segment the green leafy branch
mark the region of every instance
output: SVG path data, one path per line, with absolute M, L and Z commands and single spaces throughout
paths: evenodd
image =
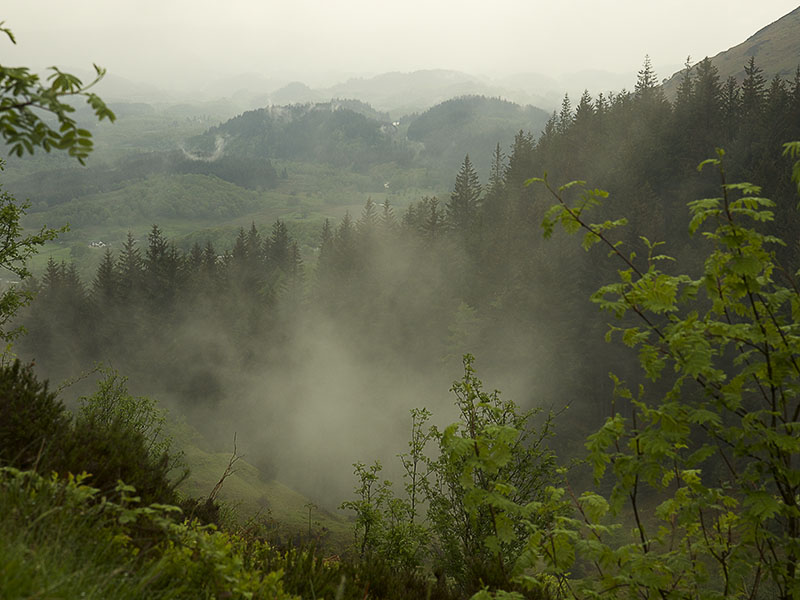
M 94 64 L 95 78 L 86 85 L 76 76 L 65 72 L 54 66 L 49 68 L 51 72 L 44 81 L 27 67 L 11 67 L 0 65 L 0 135 L 10 147 L 10 154 L 20 156 L 26 152 L 32 154 L 37 146 L 49 152 L 53 149 L 63 150 L 83 164 L 94 146 L 88 130 L 79 126 L 73 115 L 76 108 L 67 101 L 73 98 L 84 98 L 98 120 L 115 121 L 115 116 L 101 98 L 91 91 L 105 76 L 106 70 Z M 0 32 L 5 33 L 12 44 L 17 42 L 11 31 L 0 22 Z M 45 115 L 55 117 L 56 125 L 52 125 Z

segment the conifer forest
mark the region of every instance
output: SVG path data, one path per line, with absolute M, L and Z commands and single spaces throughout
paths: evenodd
M 104 99 L 103 85 L 110 76 L 101 66 L 89 77 L 0 65 L 0 338 L 0 597 L 4 598 L 649 599 L 800 599 L 800 55 L 776 73 L 770 55 L 753 52 L 731 74 L 707 56 L 664 80 L 645 56 L 631 89 L 563 95 L 554 111 L 470 91 L 403 111 L 375 92 L 370 99 L 318 98 L 298 82 L 282 90 L 310 98 L 237 110 Z M 2 45 L 26 44 L 10 25 L 0 24 Z M 800 32 L 800 8 L 763 31 L 789 22 Z M 406 102 L 422 102 L 422 79 Z

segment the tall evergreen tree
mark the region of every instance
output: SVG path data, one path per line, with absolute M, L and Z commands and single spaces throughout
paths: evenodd
M 500 143 L 498 142 L 493 153 L 490 168 L 489 179 L 483 202 L 483 212 L 488 222 L 502 217 L 503 209 L 501 205 L 505 194 L 505 156 L 501 149 Z
M 102 311 L 107 307 L 112 307 L 118 302 L 119 296 L 120 277 L 115 264 L 113 253 L 110 248 L 106 247 L 103 258 L 97 270 L 92 284 L 91 293 L 93 303 L 98 311 Z
M 466 155 L 456 178 L 454 188 L 450 196 L 450 200 L 446 205 L 447 221 L 450 227 L 459 232 L 469 233 L 476 224 L 480 202 L 482 188 L 477 174 L 473 167 L 468 154 Z
M 359 244 L 367 250 L 374 245 L 378 228 L 379 216 L 377 208 L 373 200 L 369 196 L 363 208 L 359 219 L 356 224 L 356 228 L 359 239 Z
M 284 221 L 277 219 L 273 225 L 271 235 L 267 242 L 267 255 L 270 268 L 273 272 L 277 269 L 284 274 L 288 273 L 291 269 L 291 259 L 290 255 L 291 237 Z
M 595 114 L 595 108 L 591 96 L 587 90 L 584 91 L 575 110 L 574 121 L 575 126 L 578 131 L 580 137 L 584 136 L 589 130 Z
M 727 78 L 722 88 L 721 99 L 721 124 L 726 140 L 733 140 L 738 130 L 741 108 L 741 102 L 739 86 L 735 76 L 732 75 Z
M 687 57 L 681 77 L 680 81 L 677 88 L 674 108 L 677 117 L 680 122 L 688 122 L 688 114 L 690 111 L 690 105 L 694 92 L 694 83 L 692 71 L 691 57 Z
M 172 312 L 178 291 L 181 266 L 181 258 L 175 246 L 166 239 L 158 226 L 154 224 L 148 237 L 148 244 L 144 262 L 147 294 L 156 311 L 160 311 L 167 315 Z
M 646 55 L 644 60 L 642 69 L 638 72 L 634 92 L 636 98 L 647 102 L 654 101 L 663 101 L 664 97 L 655 72 L 652 65 L 649 55 Z
M 762 69 L 756 65 L 754 56 L 751 56 L 745 68 L 745 76 L 741 86 L 741 103 L 742 117 L 745 122 L 754 123 L 760 123 L 763 109 L 765 94 L 765 80 Z
M 570 100 L 569 95 L 565 93 L 561 106 L 556 126 L 557 133 L 561 135 L 566 135 L 570 128 L 573 122 L 573 113 Z
M 398 226 L 398 222 L 394 212 L 394 209 L 387 197 L 381 205 L 381 213 L 379 219 L 379 228 L 384 238 L 391 238 L 396 233 Z
M 119 281 L 120 295 L 130 303 L 135 304 L 141 296 L 144 279 L 144 261 L 142 257 L 136 241 L 132 234 L 129 230 L 122 249 L 117 260 L 117 267 L 119 274 Z

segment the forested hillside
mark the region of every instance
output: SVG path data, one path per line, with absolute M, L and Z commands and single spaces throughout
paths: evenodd
M 564 240 L 543 241 L 538 231 L 550 201 L 545 191 L 525 184 L 532 175 L 547 173 L 550 182 L 563 182 L 575 172 L 610 193 L 603 218 L 627 217 L 629 224 L 624 242 L 639 255 L 647 255 L 641 239 L 666 240 L 681 269 L 699 268 L 697 243 L 686 232 L 685 202 L 713 194 L 719 182 L 694 168 L 718 146 L 727 148 L 729 178 L 765 182 L 764 194 L 777 201 L 776 233 L 789 240 L 795 239 L 790 163 L 774 159 L 784 140 L 800 136 L 800 88 L 798 80 L 766 83 L 754 63 L 742 85 L 721 82 L 707 60 L 684 83 L 675 104 L 665 100 L 647 63 L 633 92 L 580 98 L 574 110 L 568 98 L 539 137 L 520 131 L 509 149 L 496 145 L 489 179 L 481 184 L 469 156 L 463 160 L 448 198 L 428 197 L 398 212 L 389 201 L 378 206 L 369 199 L 360 213 L 324 223 L 318 234 L 318 251 L 305 260 L 283 222 L 244 228 L 224 247 L 198 241 L 190 251 L 179 250 L 154 226 L 142 248 L 131 235 L 120 252 L 107 251 L 93 279 L 81 280 L 70 265 L 50 262 L 38 285 L 39 297 L 25 321 L 29 333 L 20 347 L 59 378 L 99 361 L 110 361 L 130 373 L 146 373 L 150 392 L 165 392 L 190 408 L 224 406 L 234 428 L 237 399 L 252 393 L 251 372 L 270 372 L 268 389 L 292 390 L 289 395 L 320 392 L 298 389 L 291 379 L 313 377 L 316 355 L 330 345 L 346 351 L 348 367 L 371 373 L 362 383 L 371 397 L 386 395 L 382 380 L 413 371 L 441 381 L 442 365 L 456 365 L 463 352 L 476 353 L 490 378 L 501 382 L 524 405 L 569 406 L 583 417 L 573 433 L 592 430 L 607 413 L 609 388 L 601 382 L 619 358 L 602 350 L 602 325 L 586 310 L 588 296 L 613 273 L 600 255 L 581 256 Z M 289 409 L 284 393 L 269 392 L 258 402 L 278 430 L 285 427 L 277 417 Z M 281 434 L 259 440 L 259 452 L 273 456 L 287 451 Z M 792 243 L 778 252 L 788 262 L 797 261 L 797 245 Z M 589 362 L 574 359 L 579 348 L 595 357 Z M 70 364 L 63 364 L 63 348 L 69 347 Z
M 374 598 L 794 598 L 800 594 L 800 476 L 798 472 L 800 261 L 800 64 L 791 78 L 767 78 L 752 56 L 741 79 L 723 77 L 708 57 L 683 73 L 672 101 L 646 58 L 633 90 L 568 98 L 553 115 L 498 99 L 464 95 L 396 121 L 357 99 L 261 108 L 207 128 L 193 125 L 179 149 L 139 148 L 81 170 L 24 165 L 13 179 L 13 191 L 32 197 L 28 222 L 42 231 L 17 243 L 24 209 L 5 191 L 7 238 L 0 260 L 24 281 L 2 296 L 0 332 L 13 351 L 0 366 L 0 506 L 7 515 L 0 528 L 0 593 L 43 596 L 52 576 L 57 596 L 89 590 L 97 597 Z M 61 134 L 31 112 L 31 133 L 2 132 L 23 151 L 56 148 L 86 159 L 92 136 L 55 111 Z M 31 277 L 23 261 L 59 234 L 74 245 Z M 83 95 L 98 119 L 115 115 L 79 82 L 49 95 Z M 130 222 L 123 243 L 86 245 L 81 232 L 121 232 Z M 233 452 L 216 485 L 203 491 L 212 468 L 233 439 Z M 239 504 L 218 502 L 225 481 L 243 495 Z M 40 85 L 25 72 L 3 72 L 25 90 Z M 78 232 L 48 230 L 51 221 L 71 220 Z M 346 512 L 353 538 L 344 541 L 338 509 Z M 203 475 L 187 481 L 186 462 Z

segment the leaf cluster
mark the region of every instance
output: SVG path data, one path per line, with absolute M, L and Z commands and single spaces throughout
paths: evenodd
M 73 115 L 75 107 L 68 101 L 72 98 L 84 98 L 98 120 L 108 119 L 113 122 L 116 116 L 97 95 L 90 91 L 105 75 L 106 70 L 94 64 L 96 76 L 89 84 L 84 84 L 79 78 L 56 67 L 50 67 L 51 72 L 44 81 L 27 67 L 8 67 L 0 64 L 0 134 L 13 155 L 21 156 L 26 152 L 32 154 L 37 146 L 49 152 L 53 149 L 64 150 L 83 165 L 93 147 L 90 131 L 79 126 Z M 13 33 L 0 22 L 0 33 L 4 33 L 12 43 L 16 43 Z M 55 117 L 55 125 L 47 116 Z
M 592 298 L 601 308 L 638 325 L 612 326 L 608 335 L 619 333 L 624 343 L 639 350 L 639 364 L 648 378 L 666 383 L 666 394 L 651 400 L 643 385 L 635 392 L 612 374 L 618 405 L 628 407 L 630 416 L 614 413 L 586 443 L 597 484 L 607 479 L 614 483 L 608 500 L 593 492 L 576 497 L 569 489 L 550 487 L 546 501 L 535 505 L 534 511 L 561 515 L 545 527 L 533 526 L 528 542 L 528 566 L 538 565 L 546 575 L 524 577 L 532 587 L 556 580 L 559 592 L 572 598 L 650 596 L 666 598 L 752 598 L 769 586 L 783 599 L 798 595 L 800 473 L 792 460 L 800 450 L 797 423 L 800 412 L 800 338 L 796 319 L 800 313 L 800 293 L 793 276 L 776 261 L 773 249 L 783 241 L 759 229 L 773 220 L 773 202 L 760 196 L 757 185 L 727 183 L 723 151 L 699 166 L 714 166 L 719 173 L 721 196 L 689 203 L 692 234 L 700 230 L 711 247 L 699 277 L 660 271 L 648 240 L 648 266 L 641 267 L 601 230 L 590 224 L 564 200 L 565 188 L 550 191 L 558 201 L 550 213 L 572 221 L 565 229 L 595 235 L 623 265 L 617 282 L 603 286 Z M 626 514 L 635 524 L 628 538 L 608 518 Z M 544 223 L 546 233 L 553 226 L 549 216 Z

